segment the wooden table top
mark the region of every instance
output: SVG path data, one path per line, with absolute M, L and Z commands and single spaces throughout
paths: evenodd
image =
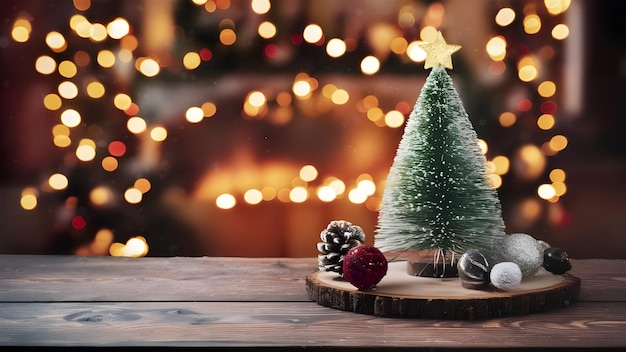
M 321 306 L 309 299 L 305 287 L 305 276 L 317 270 L 317 258 L 229 258 L 203 257 L 137 258 L 16 255 L 0 255 L 0 346 L 108 348 L 127 347 L 210 348 L 255 349 L 300 348 L 323 350 L 350 348 L 449 350 L 457 348 L 470 349 L 588 348 L 593 349 L 626 347 L 626 260 L 572 260 L 573 268 L 569 273 L 581 279 L 580 300 L 569 307 L 538 314 L 473 321 L 460 321 L 384 318 L 347 312 Z

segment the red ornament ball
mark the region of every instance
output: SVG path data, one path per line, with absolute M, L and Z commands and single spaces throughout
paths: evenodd
M 387 260 L 381 251 L 377 248 L 370 245 L 364 244 L 353 248 L 348 251 L 344 258 L 343 265 L 343 277 L 360 290 L 370 289 L 380 282 L 387 272 L 388 264 Z

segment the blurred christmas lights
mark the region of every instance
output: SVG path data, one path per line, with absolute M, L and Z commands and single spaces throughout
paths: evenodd
M 138 115 L 141 109 L 129 94 L 92 77 L 87 82 L 80 68 L 88 67 L 93 60 L 105 71 L 127 63 L 145 77 L 152 78 L 171 68 L 157 57 L 140 56 L 135 52 L 142 42 L 133 33 L 133 24 L 123 17 L 117 17 L 105 24 L 88 20 L 89 0 L 74 0 L 74 7 L 83 13 L 69 17 L 69 34 L 50 30 L 45 37 L 45 43 L 50 53 L 44 53 L 36 59 L 34 69 L 41 75 L 59 74 L 56 92 L 50 92 L 43 97 L 44 108 L 60 115 L 60 122 L 52 130 L 52 143 L 59 148 L 75 147 L 74 158 L 85 163 L 99 158 L 101 168 L 110 173 L 117 170 L 127 150 L 127 143 L 117 140 L 103 141 L 87 138 L 77 131 L 86 124 L 79 109 L 66 103 L 85 95 L 91 99 L 112 99 L 113 106 L 127 115 L 126 129 L 137 137 L 147 132 L 153 142 L 162 143 L 168 140 L 168 126 L 153 123 Z M 334 82 L 320 82 L 309 73 L 300 72 L 293 77 L 292 85 L 278 92 L 256 89 L 249 91 L 242 105 L 243 117 L 265 119 L 271 107 L 284 108 L 269 116 L 277 125 L 289 123 L 294 117 L 293 108 L 299 101 L 325 99 L 338 107 L 352 103 L 363 118 L 381 128 L 402 128 L 411 107 L 410 103 L 401 101 L 393 108 L 382 108 L 375 94 L 362 96 Z M 325 203 L 343 199 L 355 204 L 364 204 L 371 211 L 378 211 L 381 179 L 377 181 L 370 175 L 360 176 L 349 182 L 330 175 L 322 179 L 315 165 L 309 164 L 300 167 L 295 184 L 278 187 L 260 184 L 253 188 L 224 190 L 214 198 L 216 206 L 224 210 L 236 207 L 241 196 L 245 204 L 254 205 L 277 199 L 282 202 L 302 203 L 314 199 Z M 497 119 L 501 127 L 512 128 L 525 113 L 540 109 L 535 122 L 539 131 L 552 131 L 558 122 L 557 103 L 551 100 L 558 90 L 555 80 L 548 80 L 544 62 L 538 52 L 528 52 L 516 58 L 510 57 L 510 39 L 497 33 L 488 39 L 484 47 L 487 56 L 493 61 L 489 71 L 496 76 L 514 68 L 520 82 L 532 86 L 543 101 L 538 105 L 526 97 L 517 102 L 517 111 L 503 111 Z M 420 44 L 434 41 L 445 17 L 445 6 L 436 2 L 428 5 L 422 19 L 410 4 L 398 10 L 397 27 L 380 27 L 376 41 L 372 42 L 372 51 L 381 43 L 379 50 L 392 53 L 405 62 L 424 62 L 426 55 Z M 495 189 L 503 186 L 503 176 L 513 171 L 522 179 L 535 182 L 543 175 L 547 164 L 546 157 L 556 155 L 568 146 L 567 136 L 554 133 L 540 146 L 531 143 L 518 147 L 512 156 L 496 155 L 488 161 L 489 180 Z M 496 12 L 494 23 L 501 28 L 510 28 L 519 24 L 528 36 L 549 30 L 551 38 L 561 42 L 569 36 L 569 26 L 559 23 L 548 30 L 538 11 L 517 12 L 513 8 L 503 7 Z M 295 46 L 307 43 L 323 52 L 330 58 L 339 60 L 358 45 L 354 38 L 334 37 L 327 41 L 321 24 L 309 23 L 298 33 L 290 34 L 290 43 Z M 250 11 L 262 17 L 255 31 L 261 39 L 268 42 L 263 53 L 269 59 L 277 58 L 281 49 L 278 39 L 279 28 L 266 15 L 273 9 L 270 0 L 251 0 Z M 144 237 L 132 237 L 126 244 L 114 243 L 109 229 L 100 229 L 88 251 L 102 254 L 107 244 L 111 255 L 140 256 L 148 254 L 148 246 Z M 119 196 L 130 204 L 140 204 L 151 187 L 150 180 L 142 177 L 120 194 L 108 187 L 96 185 L 90 190 L 90 200 L 94 205 L 103 206 Z M 550 182 L 537 186 L 537 197 L 554 203 L 567 192 L 565 170 L 555 169 L 549 173 Z M 198 70 L 218 53 L 217 48 L 201 48 L 180 54 L 179 63 L 188 71 Z M 207 100 L 200 106 L 190 106 L 181 114 L 188 123 L 197 124 L 217 114 L 217 104 Z M 234 20 L 227 18 L 221 21 L 217 41 L 223 47 L 234 46 L 245 35 L 239 34 Z M 379 55 L 365 55 L 360 60 L 360 72 L 367 76 L 376 75 L 385 67 L 386 59 Z M 14 20 L 11 36 L 16 43 L 27 43 L 32 33 L 31 22 L 22 17 Z M 68 51 L 72 35 L 87 40 L 85 44 L 103 46 L 95 53 L 76 49 L 73 55 L 57 55 Z M 207 13 L 230 9 L 229 0 L 192 0 Z M 23 209 L 30 210 L 37 208 L 39 192 L 28 186 L 23 190 L 20 202 Z M 551 17 L 563 14 L 570 5 L 570 0 L 544 0 L 544 6 Z M 74 181 L 66 175 L 56 172 L 48 177 L 49 187 L 55 191 L 64 190 Z M 520 206 L 529 217 L 535 216 L 538 202 L 527 200 Z M 489 155 L 487 141 L 478 140 L 485 155 Z M 105 144 L 109 155 L 101 155 L 99 144 Z M 409 34 L 417 29 L 417 35 Z

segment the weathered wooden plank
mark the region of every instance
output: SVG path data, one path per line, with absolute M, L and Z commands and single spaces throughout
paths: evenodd
M 202 257 L 134 258 L 13 255 L 0 255 L 0 302 L 96 301 L 310 301 L 306 293 L 304 280 L 307 275 L 317 270 L 317 261 L 313 258 L 217 258 Z M 580 301 L 626 301 L 626 260 L 574 260 L 571 274 L 581 279 Z
M 0 302 L 23 301 L 220 301 L 309 301 L 305 290 L 304 277 L 317 269 L 317 261 L 311 258 L 307 260 L 288 258 L 219 258 L 197 257 L 145 258 L 10 255 L 0 255 Z
M 225 302 L 152 302 L 102 303 L 0 303 L 0 345 L 52 346 L 205 346 L 241 347 L 246 346 L 270 346 L 405 347 L 449 348 L 462 346 L 475 348 L 554 347 L 568 348 L 593 347 L 626 347 L 626 305 L 602 302 L 580 303 L 568 308 L 548 313 L 471 322 L 430 320 L 391 319 L 353 313 L 322 307 L 312 302 L 259 302 L 245 303 Z
M 587 259 L 582 260 L 572 260 L 573 267 L 570 273 L 575 276 L 581 278 L 581 290 L 579 300 L 584 301 L 593 301 L 622 302 L 626 301 L 626 260 Z

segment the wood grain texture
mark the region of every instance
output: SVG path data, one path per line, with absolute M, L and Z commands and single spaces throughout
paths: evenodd
M 192 301 L 309 301 L 305 288 L 304 280 L 306 276 L 318 270 L 316 258 L 216 258 L 202 257 L 134 258 L 23 255 L 0 255 L 0 302 L 23 301 L 171 301 L 175 300 Z M 578 301 L 623 301 L 626 296 L 626 260 L 573 260 L 571 274 L 581 279 L 581 291 Z M 271 285 L 266 284 L 269 278 L 275 282 Z
M 561 348 L 602 347 L 624 347 L 623 333 L 626 326 L 626 306 L 607 303 L 581 303 L 567 309 L 536 315 L 495 319 L 477 322 L 378 318 L 367 315 L 350 313 L 320 306 L 313 302 L 257 302 L 251 303 L 221 302 L 134 302 L 98 303 L 0 303 L 0 345 L 55 346 L 168 346 L 240 347 L 244 346 L 309 347 L 412 347 L 446 348 L 463 346 L 475 348 L 557 347 Z
M 68 346 L 116 348 L 122 346 L 228 349 L 304 347 L 308 350 L 403 349 L 446 350 L 488 349 L 553 348 L 587 348 L 591 349 L 626 347 L 626 260 L 572 260 L 572 274 L 582 280 L 579 301 L 570 307 L 539 314 L 474 321 L 386 318 L 347 312 L 322 306 L 310 300 L 306 294 L 305 277 L 318 270 L 316 258 L 139 258 L 0 255 L 0 346 L 30 346 L 37 350 L 44 346 L 64 349 Z
M 568 273 L 581 278 L 581 292 L 579 300 L 588 301 L 623 302 L 626 298 L 626 260 L 587 259 L 582 260 L 572 260 L 573 269 Z
M 266 259 L 190 257 L 146 258 L 96 257 L 17 255 L 0 255 L 0 302 L 23 301 L 28 302 L 47 301 L 173 301 L 177 300 L 194 301 L 308 301 L 304 287 L 304 277 L 317 269 L 317 261 L 313 259 L 273 258 Z M 270 277 L 274 284 L 267 284 Z

